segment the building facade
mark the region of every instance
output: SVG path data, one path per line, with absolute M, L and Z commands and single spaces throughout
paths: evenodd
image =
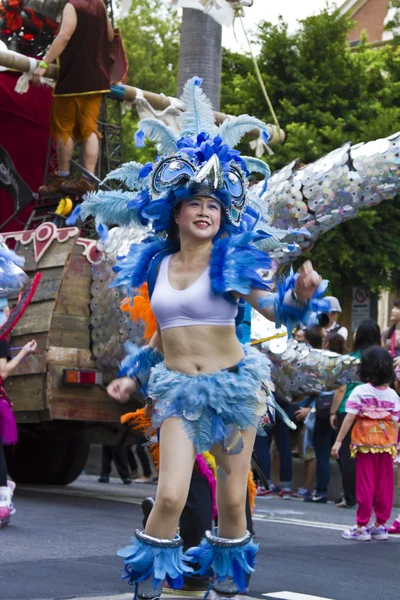
M 385 41 L 389 41 L 393 36 L 391 32 L 385 30 L 386 23 L 393 18 L 393 14 L 396 9 L 389 8 L 389 0 L 346 0 L 340 7 L 340 12 L 343 14 L 347 13 L 352 20 L 356 21 L 355 27 L 349 32 L 348 37 L 350 43 L 356 45 L 360 40 L 362 32 L 365 30 L 367 34 L 368 42 L 375 43 Z

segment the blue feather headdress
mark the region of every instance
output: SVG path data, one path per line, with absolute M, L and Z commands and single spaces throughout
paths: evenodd
M 67 222 L 74 225 L 78 217 L 83 219 L 90 215 L 96 217 L 96 222 L 105 225 L 125 225 L 147 226 L 150 222 L 155 233 L 164 235 L 172 223 L 173 205 L 198 194 L 215 198 L 223 207 L 223 224 L 227 233 L 241 233 L 248 230 L 248 203 L 248 176 L 253 172 L 262 173 L 267 180 L 271 174 L 268 165 L 259 159 L 242 155 L 234 148 L 245 134 L 258 127 L 264 139 L 268 140 L 268 126 L 258 119 L 247 115 L 230 118 L 217 127 L 211 103 L 200 87 L 203 80 L 196 77 L 186 83 L 181 97 L 184 109 L 179 117 L 180 135 L 160 121 L 150 118 L 139 121 L 135 142 L 138 147 L 143 146 L 146 138 L 154 142 L 159 153 L 155 162 L 144 165 L 134 162 L 127 163 L 109 174 L 106 179 L 115 179 L 123 182 L 128 191 L 109 192 L 101 191 L 86 197 L 82 205 L 75 210 Z

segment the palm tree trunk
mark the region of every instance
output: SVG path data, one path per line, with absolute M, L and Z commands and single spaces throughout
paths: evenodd
M 220 110 L 221 73 L 222 65 L 222 29 L 219 24 L 206 14 L 199 10 L 184 8 L 182 22 L 180 42 L 179 70 L 178 79 L 178 96 L 180 96 L 184 85 L 188 79 L 196 75 L 203 79 L 203 89 L 211 101 L 215 110 Z

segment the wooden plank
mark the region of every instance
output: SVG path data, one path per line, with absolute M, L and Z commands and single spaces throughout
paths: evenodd
M 48 394 L 50 403 L 52 403 L 52 399 L 56 397 L 61 398 L 79 399 L 84 398 L 89 401 L 97 402 L 100 400 L 109 399 L 106 392 L 105 388 L 97 385 L 93 386 L 65 385 L 62 384 L 63 365 L 48 364 L 48 371 L 49 375 L 48 382 Z
M 19 411 L 39 411 L 47 408 L 46 403 L 46 374 L 35 374 L 21 377 L 9 377 L 4 383 L 4 387 L 12 399 L 14 406 L 14 410 Z
M 61 284 L 62 275 L 64 270 L 63 267 L 55 267 L 42 271 L 42 276 L 39 284 L 31 301 L 31 304 L 45 300 L 55 299 Z M 13 295 L 9 298 L 16 301 L 18 294 Z M 28 274 L 32 279 L 34 272 Z
M 51 415 L 53 419 L 72 420 L 90 422 L 96 422 L 120 423 L 120 410 L 111 399 L 96 401 L 88 400 L 83 391 L 79 398 L 68 398 L 54 397 L 51 404 Z
M 14 370 L 11 376 L 12 377 L 38 373 L 45 373 L 47 368 L 47 359 L 46 355 L 48 338 L 48 333 L 40 333 L 34 336 L 30 335 L 16 336 L 12 335 L 10 343 L 10 347 L 21 347 L 33 339 L 35 339 L 38 345 L 36 352 L 26 357 Z M 12 352 L 12 356 L 16 356 L 18 352 L 17 350 Z
M 35 261 L 33 253 L 33 242 L 26 246 L 19 245 L 18 254 L 25 256 L 26 258 L 24 269 L 28 273 L 32 271 L 41 270 L 53 267 L 62 267 L 67 264 L 71 251 L 76 242 L 77 237 L 69 239 L 65 242 L 61 243 L 56 240 L 55 239 L 37 264 Z
M 62 275 L 64 270 L 63 267 L 56 267 L 43 270 L 41 279 L 38 287 L 35 293 L 31 302 L 35 303 L 46 300 L 53 300 L 55 299 L 61 284 Z
M 88 318 L 79 316 L 72 315 L 54 314 L 53 317 L 49 338 L 49 345 L 70 348 L 85 349 L 89 349 L 90 345 L 90 332 L 89 327 L 90 323 Z
M 66 268 L 65 268 L 55 309 L 55 312 L 60 314 L 77 315 L 90 317 L 90 310 L 89 305 L 91 298 L 90 292 L 91 282 L 91 274 L 92 266 L 82 254 L 80 246 L 74 246 L 71 257 Z
M 50 411 L 48 410 L 44 410 L 42 411 L 22 411 L 14 412 L 15 417 L 18 424 L 37 423 L 51 420 Z
M 72 366 L 70 367 L 89 369 L 96 369 L 96 363 L 92 356 L 91 352 L 89 350 L 73 348 L 50 346 L 48 350 L 47 358 L 49 364 L 58 365 L 65 367 Z
M 55 313 L 65 315 L 78 316 L 85 317 L 89 319 L 90 315 L 90 302 L 91 298 L 90 293 L 90 284 L 85 291 L 84 287 L 87 283 L 80 280 L 76 280 L 67 293 L 58 293 L 57 302 L 55 308 Z
M 24 315 L 14 328 L 13 333 L 14 336 L 23 335 L 29 335 L 33 336 L 38 333 L 49 331 L 55 304 L 55 301 L 45 301 L 43 302 L 31 303 L 28 307 Z
M 63 367 L 59 365 L 55 365 L 49 364 L 48 389 L 48 396 L 50 400 L 50 409 L 52 418 L 56 419 L 103 422 L 114 422 L 119 423 L 120 415 L 125 412 L 119 404 L 109 398 L 104 387 L 96 386 L 70 386 L 62 385 L 62 377 Z

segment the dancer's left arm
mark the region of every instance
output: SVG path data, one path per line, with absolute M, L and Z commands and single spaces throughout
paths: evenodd
M 322 280 L 321 276 L 314 270 L 311 261 L 306 261 L 301 267 L 298 272 L 299 276 L 296 281 L 294 291 L 299 305 L 303 304 L 305 305 L 317 289 Z M 275 321 L 274 307 L 260 308 L 259 303 L 260 299 L 266 298 L 272 294 L 267 291 L 255 288 L 254 287 L 248 295 L 242 295 L 235 293 L 236 298 L 240 296 L 268 320 Z

